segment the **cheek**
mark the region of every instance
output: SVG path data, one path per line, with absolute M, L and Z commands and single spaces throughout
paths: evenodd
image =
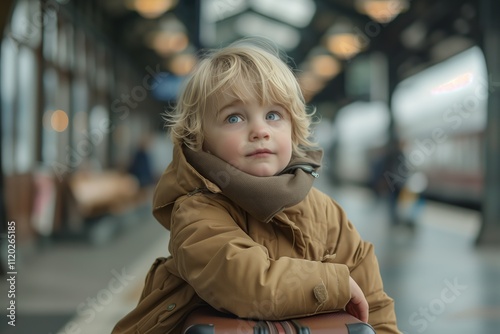
M 292 138 L 291 130 L 287 129 L 285 129 L 281 134 L 279 138 L 279 145 L 283 153 L 284 160 L 286 157 L 291 158 L 293 149 L 293 145 Z
M 217 151 L 222 155 L 226 156 L 230 156 L 239 152 L 241 144 L 241 138 L 237 135 L 233 133 L 222 133 L 217 136 Z
M 288 159 L 292 159 L 291 158 L 293 154 L 293 147 L 291 139 L 287 144 L 287 155 Z
M 282 139 L 283 145 L 287 145 L 290 149 L 291 150 L 293 146 L 292 144 L 293 142 L 293 133 L 291 127 L 288 127 L 283 133 Z
M 206 132 L 205 133 L 202 147 L 204 151 L 209 151 L 209 152 L 213 150 L 213 148 L 217 146 L 216 139 L 218 137 L 213 137 L 210 133 Z

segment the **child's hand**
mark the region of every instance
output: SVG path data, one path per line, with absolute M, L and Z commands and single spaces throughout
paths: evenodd
M 355 281 L 350 277 L 349 277 L 351 296 L 350 300 L 346 306 L 346 311 L 350 314 L 354 316 L 364 322 L 368 322 L 369 308 L 368 303 L 361 289 Z

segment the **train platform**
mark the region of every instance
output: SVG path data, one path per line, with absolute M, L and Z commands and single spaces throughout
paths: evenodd
M 489 334 L 498 333 L 500 326 L 500 259 L 497 249 L 475 247 L 474 243 L 481 215 L 476 211 L 425 201 L 413 228 L 406 226 L 392 226 L 388 221 L 385 202 L 377 199 L 366 189 L 355 187 L 334 188 L 324 175 L 315 185 L 330 195 L 341 204 L 363 237 L 375 245 L 387 293 L 394 298 L 400 329 L 405 333 L 462 333 Z M 147 207 L 128 216 L 119 233 L 110 241 L 97 246 L 82 240 L 60 240 L 41 246 L 29 253 L 19 265 L 17 280 L 17 310 L 16 327 L 8 326 L 5 317 L 0 326 L 0 332 L 5 334 L 16 333 L 59 334 L 82 333 L 109 333 L 116 322 L 134 307 L 139 297 L 147 270 L 156 257 L 167 256 L 168 232 L 155 221 Z M 1 291 L 6 291 L 7 282 L 3 279 L 0 285 Z

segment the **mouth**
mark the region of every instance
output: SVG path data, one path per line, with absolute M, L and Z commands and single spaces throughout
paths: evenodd
M 272 151 L 271 151 L 267 149 L 260 149 L 256 150 L 247 155 L 247 156 L 252 157 L 266 156 L 272 154 Z

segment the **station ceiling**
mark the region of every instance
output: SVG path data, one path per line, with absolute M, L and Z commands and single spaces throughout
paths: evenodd
M 247 35 L 266 34 L 283 47 L 299 69 L 314 49 L 326 49 L 327 36 L 337 22 L 347 22 L 350 31 L 355 33 L 363 48 L 358 55 L 347 59 L 339 59 L 342 68 L 339 73 L 330 79 L 314 97 L 318 101 L 328 98 L 345 98 L 344 84 L 345 74 L 343 70 L 349 66 L 350 62 L 360 55 L 378 52 L 386 55 L 393 72 L 393 80 L 397 81 L 481 42 L 479 0 L 406 0 L 403 4 L 398 5 L 396 0 L 381 0 L 390 3 L 386 13 L 391 15 L 399 5 L 403 10 L 392 18 L 375 19 L 360 8 L 360 0 L 276 0 L 272 1 L 258 0 L 186 0 L 172 1 L 172 8 L 156 18 L 145 18 L 131 8 L 132 1 L 106 0 L 97 3 L 102 6 L 111 19 L 110 24 L 116 41 L 129 52 L 138 64 L 164 64 L 165 69 L 172 54 L 160 54 L 151 47 L 151 33 L 160 28 L 186 32 L 189 47 L 180 52 L 195 52 L 200 49 L 215 47 Z M 276 8 L 269 8 L 270 3 L 278 4 Z

